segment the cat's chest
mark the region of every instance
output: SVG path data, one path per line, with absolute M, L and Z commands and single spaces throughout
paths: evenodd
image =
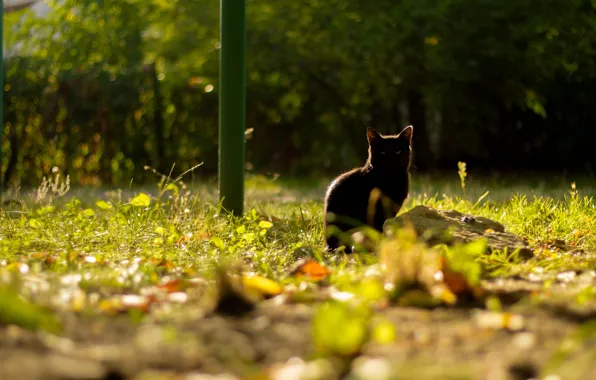
M 367 181 L 371 190 L 374 188 L 378 188 L 386 195 L 392 198 L 399 198 L 405 196 L 408 190 L 409 182 L 409 178 L 407 174 L 395 173 L 387 174 L 389 173 L 371 173 L 371 175 Z

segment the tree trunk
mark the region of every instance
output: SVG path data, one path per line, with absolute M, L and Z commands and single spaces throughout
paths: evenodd
M 14 172 L 18 161 L 19 149 L 19 143 L 16 129 L 16 125 L 12 125 L 10 131 L 10 135 L 9 137 L 11 153 L 7 165 L 6 170 L 4 173 L 3 184 L 5 188 L 8 188 L 8 185 L 13 173 Z
M 413 164 L 418 170 L 422 171 L 431 170 L 434 166 L 434 156 L 431 151 L 426 118 L 426 109 L 422 94 L 416 90 L 410 90 L 407 94 L 408 114 L 409 123 L 413 126 L 414 130 L 413 137 Z
M 154 99 L 153 115 L 155 131 L 157 158 L 157 169 L 160 173 L 165 174 L 170 170 L 165 167 L 166 162 L 165 145 L 163 110 L 163 101 L 161 97 L 161 91 L 155 62 L 151 66 L 151 68 L 153 85 Z

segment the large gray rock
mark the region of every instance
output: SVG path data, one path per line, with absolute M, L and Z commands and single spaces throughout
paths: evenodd
M 424 206 L 417 206 L 412 209 L 400 215 L 385 222 L 384 229 L 386 230 L 392 226 L 403 227 L 410 225 L 416 230 L 417 234 L 433 245 L 443 243 L 450 245 L 459 242 L 466 243 L 481 238 L 487 238 L 489 250 L 506 250 L 511 253 L 519 249 L 519 256 L 523 258 L 533 258 L 533 252 L 519 236 L 506 231 L 503 225 L 487 218 L 463 214 L 455 210 L 443 211 Z

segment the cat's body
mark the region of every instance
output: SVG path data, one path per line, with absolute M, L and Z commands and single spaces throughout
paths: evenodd
M 334 226 L 345 232 L 365 223 L 381 232 L 385 220 L 395 216 L 403 204 L 408 195 L 409 187 L 409 173 L 411 150 L 412 127 L 409 126 L 398 135 L 392 136 L 381 136 L 373 128 L 368 128 L 367 133 L 369 144 L 369 158 L 363 167 L 354 169 L 341 175 L 332 181 L 327 190 L 325 198 L 325 231 L 328 250 L 333 250 L 339 247 L 341 242 L 338 236 L 332 234 L 329 227 Z M 351 252 L 351 244 L 347 244 L 345 252 Z

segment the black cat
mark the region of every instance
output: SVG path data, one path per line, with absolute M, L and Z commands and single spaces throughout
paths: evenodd
M 341 175 L 332 181 L 327 190 L 325 200 L 325 233 L 328 251 L 336 250 L 340 245 L 340 237 L 328 228 L 334 226 L 343 232 L 353 229 L 364 224 L 368 225 L 382 232 L 384 222 L 389 218 L 394 217 L 402 206 L 408 195 L 409 187 L 409 173 L 411 154 L 411 145 L 413 130 L 413 126 L 409 126 L 397 135 L 382 136 L 372 128 L 367 128 L 367 134 L 369 145 L 367 161 L 363 167 L 354 169 Z M 347 245 L 346 252 L 351 252 L 351 244 Z

